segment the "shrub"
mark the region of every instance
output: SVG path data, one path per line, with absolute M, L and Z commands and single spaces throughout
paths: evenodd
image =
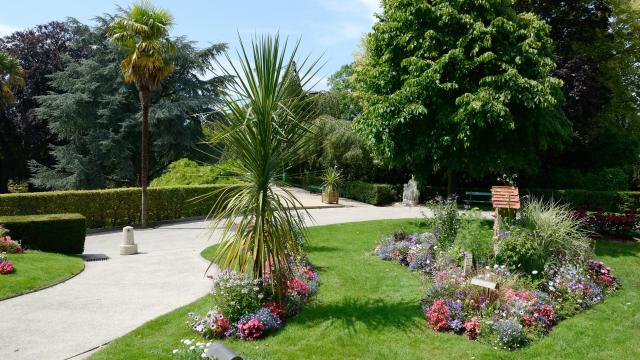
M 583 186 L 585 190 L 608 191 L 614 190 L 612 191 L 628 190 L 630 181 L 629 177 L 621 168 L 608 168 L 610 169 L 605 169 L 595 172 L 590 172 L 584 177 Z
M 431 211 L 433 216 L 427 219 L 432 225 L 437 234 L 438 244 L 443 251 L 446 251 L 451 248 L 457 236 L 461 221 L 459 215 L 455 198 L 444 199 L 442 198 L 437 198 L 426 205 Z
M 491 237 L 480 236 L 478 235 L 483 233 L 483 224 L 481 218 L 481 213 L 478 211 L 471 211 L 464 214 L 461 220 L 460 226 L 461 230 L 457 235 L 454 244 L 454 249 L 457 254 L 459 251 L 470 252 L 473 256 L 474 263 L 479 264 L 488 264 L 493 256 L 493 245 Z
M 373 205 L 382 205 L 401 200 L 401 187 L 397 185 L 383 184 L 375 184 L 358 181 L 352 181 L 346 183 L 342 189 L 342 195 L 345 197 Z
M 214 282 L 212 292 L 212 301 L 217 305 L 217 311 L 232 323 L 239 321 L 242 316 L 246 314 L 252 313 L 259 309 L 264 297 L 264 292 L 263 285 L 261 280 L 251 279 L 248 275 L 229 271 L 225 271 L 219 275 Z
M 51 214 L 49 215 L 5 216 L 0 218 L 0 223 L 10 230 L 14 238 L 21 240 L 22 247 L 49 252 L 68 254 L 81 254 L 84 250 L 84 245 L 86 230 L 86 221 L 85 217 L 79 214 Z
M 194 185 L 208 185 L 224 183 L 231 183 L 232 179 L 228 178 L 226 172 L 226 164 L 218 164 L 214 165 L 208 164 L 199 164 L 195 161 L 184 158 L 170 164 L 165 172 L 160 176 L 154 179 L 149 186 L 154 187 L 170 187 Z
M 63 191 L 17 194 L 8 194 L 0 195 L 0 215 L 26 215 L 67 213 L 79 213 L 87 218 L 87 228 L 104 228 L 128 225 L 138 224 L 140 219 L 140 203 L 141 191 L 138 187 L 117 189 L 78 191 Z M 219 186 L 213 185 L 205 186 L 190 186 L 159 188 L 148 188 L 149 204 L 149 221 L 155 221 L 169 220 L 195 216 L 204 216 L 208 214 L 215 199 L 212 194 Z
M 623 213 L 627 210 L 640 208 L 640 192 L 608 191 L 569 190 L 555 190 L 533 189 L 529 189 L 521 191 L 521 194 L 549 201 L 557 202 L 568 206 L 573 209 L 580 209 L 585 207 L 589 210 L 594 210 L 599 209 L 603 211 L 619 213 Z
M 5 258 L 4 254 L 0 253 L 0 275 L 5 275 L 13 273 L 15 269 L 13 265 L 10 261 Z

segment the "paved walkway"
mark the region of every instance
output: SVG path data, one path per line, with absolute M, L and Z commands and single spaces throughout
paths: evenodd
M 207 223 L 199 220 L 144 230 L 136 230 L 135 237 L 141 253 L 133 256 L 119 256 L 120 232 L 113 232 L 91 235 L 86 238 L 85 254 L 104 254 L 110 257 L 108 261 L 87 262 L 84 272 L 69 281 L 45 290 L 0 302 L 0 359 L 55 359 L 82 358 L 87 356 L 87 352 L 125 334 L 146 322 L 170 311 L 194 301 L 209 292 L 210 284 L 204 273 L 208 263 L 199 256 L 200 251 L 215 242 L 217 234 L 212 235 Z M 321 225 L 369 220 L 421 217 L 421 212 L 425 209 L 397 207 L 380 208 L 351 202 L 351 207 L 308 210 L 315 221 L 307 221 L 311 225 Z

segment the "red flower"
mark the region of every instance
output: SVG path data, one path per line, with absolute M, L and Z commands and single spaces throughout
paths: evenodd
M 428 325 L 432 328 L 437 331 L 444 331 L 448 330 L 449 316 L 449 310 L 447 306 L 444 301 L 440 299 L 436 299 L 432 305 L 426 313 L 427 321 Z
M 288 290 L 305 296 L 308 294 L 308 285 L 303 281 L 297 278 L 293 277 L 288 280 L 287 286 Z
M 285 316 L 285 310 L 283 305 L 274 301 L 270 301 L 272 302 L 263 302 L 262 306 L 268 309 L 273 315 L 277 317 L 281 320 L 284 320 Z
M 251 340 L 258 339 L 263 334 L 264 330 L 264 326 L 259 319 L 254 318 L 244 323 L 238 324 L 238 328 L 241 335 L 245 340 Z
M 480 329 L 477 317 L 473 317 L 472 319 L 466 322 L 465 322 L 464 326 L 466 330 L 466 334 L 468 338 L 472 340 L 476 339 L 480 332 Z
M 529 315 L 527 314 L 525 314 L 522 319 L 523 325 L 526 327 L 533 327 L 535 324 L 535 319 Z
M 5 260 L 1 262 L 0 263 L 0 274 L 2 274 L 3 275 L 12 273 L 14 271 L 14 267 L 12 263 L 10 261 L 6 260 Z

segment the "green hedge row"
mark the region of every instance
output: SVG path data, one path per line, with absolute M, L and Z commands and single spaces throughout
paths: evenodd
M 636 209 L 640 208 L 640 192 L 622 191 L 600 191 L 578 190 L 558 190 L 536 189 L 522 189 L 521 195 L 528 195 L 549 200 L 552 200 L 567 204 L 573 208 L 578 209 L 585 205 L 591 210 L 595 210 L 598 207 L 602 207 L 604 211 L 621 213 L 629 209 Z
M 583 205 L 587 206 L 589 210 L 594 210 L 598 207 L 602 207 L 604 211 L 621 213 L 629 209 L 636 209 L 640 208 L 640 192 L 624 191 L 597 191 L 574 189 L 559 190 L 543 189 L 530 189 L 524 188 L 519 190 L 521 196 L 530 196 L 555 201 L 569 205 L 572 209 L 580 209 Z M 446 187 L 429 187 L 422 190 L 422 197 L 426 200 L 431 199 L 436 196 L 446 196 L 447 191 Z M 458 189 L 458 200 L 463 201 L 466 197 L 464 192 L 473 191 L 489 192 L 489 188 L 476 188 L 472 189 Z
M 84 250 L 84 246 L 86 230 L 86 218 L 79 214 L 53 214 L 49 215 L 9 216 L 0 216 L 0 223 L 9 230 L 12 238 L 21 241 L 22 246 L 28 249 L 41 250 L 41 251 L 68 254 L 81 254 Z
M 106 228 L 127 225 L 138 224 L 140 217 L 141 190 L 137 188 L 123 188 L 102 190 L 46 192 L 36 193 L 10 194 L 0 195 L 0 216 L 7 215 L 26 215 L 68 213 L 79 213 L 86 217 L 87 228 Z M 153 222 L 181 218 L 208 215 L 214 200 L 210 197 L 197 201 L 193 199 L 209 194 L 216 189 L 217 185 L 204 185 L 200 186 L 189 186 L 158 188 L 148 188 L 149 204 L 149 221 Z
M 374 205 L 383 205 L 402 200 L 402 185 L 378 184 L 368 183 L 360 181 L 352 181 L 346 183 L 342 188 L 341 196 Z

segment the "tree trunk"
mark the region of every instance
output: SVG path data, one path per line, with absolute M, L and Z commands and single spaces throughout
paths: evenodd
M 141 155 L 140 174 L 140 183 L 142 195 L 141 202 L 141 224 L 142 228 L 146 228 L 148 225 L 148 199 L 147 194 L 148 178 L 148 174 L 149 128 L 149 113 L 150 91 L 147 89 L 139 89 L 139 95 L 141 104 L 142 112 L 141 141 L 141 146 L 140 151 Z
M 448 197 L 450 197 L 456 194 L 457 189 L 456 188 L 456 180 L 455 173 L 451 170 L 449 170 L 447 175 L 448 175 L 447 193 Z

